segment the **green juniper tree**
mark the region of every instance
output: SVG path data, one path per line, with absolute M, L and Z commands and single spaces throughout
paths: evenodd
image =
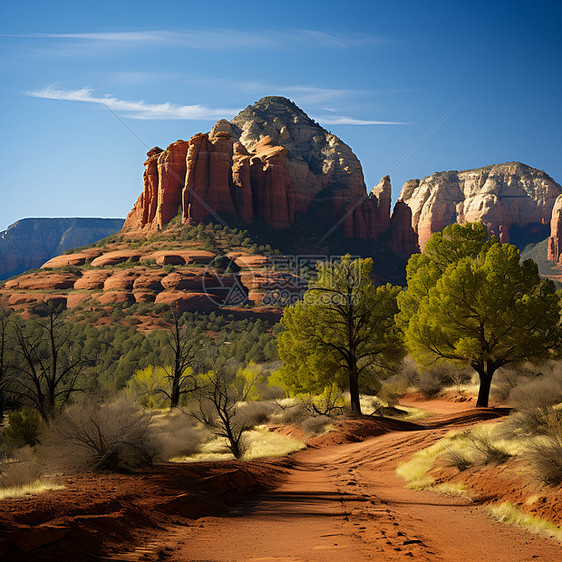
M 361 414 L 359 395 L 360 386 L 385 370 L 397 364 L 403 358 L 403 346 L 401 334 L 395 323 L 394 317 L 398 310 L 396 300 L 401 288 L 388 285 L 375 287 L 369 276 L 373 263 L 371 258 L 353 260 L 348 254 L 338 262 L 319 263 L 317 277 L 310 282 L 302 301 L 285 308 L 281 322 L 283 330 L 278 337 L 279 356 L 285 362 L 281 372 L 285 385 L 294 392 L 306 392 L 321 393 L 335 382 L 350 390 L 352 414 Z
M 500 243 L 494 238 L 487 240 L 486 229 L 481 223 L 462 226 L 457 224 L 446 227 L 443 232 L 432 235 L 422 253 L 411 257 L 407 267 L 408 289 L 398 297 L 400 312 L 397 319 L 404 332 L 406 347 L 418 362 L 426 364 L 442 360 L 471 366 L 479 375 L 480 385 L 477 406 L 487 407 L 492 379 L 497 369 L 510 363 L 547 359 L 558 355 L 561 338 L 560 317 L 560 303 L 553 282 L 540 277 L 535 263 L 531 259 L 521 263 L 519 250 L 513 245 Z

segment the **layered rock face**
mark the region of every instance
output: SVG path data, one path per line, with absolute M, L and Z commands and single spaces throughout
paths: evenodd
M 296 216 L 310 213 L 329 224 L 340 223 L 341 231 L 348 237 L 377 240 L 380 234 L 388 229 L 390 217 L 390 180 L 384 177 L 367 198 L 361 164 L 348 146 L 311 119 L 293 103 L 283 97 L 266 97 L 245 109 L 231 121 L 219 120 L 208 134 L 199 133 L 187 141 L 177 141 L 164 150 L 156 147 L 147 153 L 144 177 L 144 190 L 126 220 L 125 230 L 160 229 L 180 212 L 184 223 L 192 224 L 210 218 L 218 219 L 223 214 L 232 214 L 249 223 L 257 221 L 276 229 L 286 228 L 293 224 Z
M 551 219 L 553 206 L 562 189 L 548 174 L 518 162 L 510 162 L 477 169 L 461 171 L 439 172 L 419 180 L 411 180 L 404 184 L 399 199 L 409 207 L 412 213 L 412 226 L 419 239 L 419 244 L 422 249 L 430 236 L 449 224 L 482 221 L 487 227 L 490 233 L 495 234 L 503 242 L 509 242 L 511 226 L 530 227 L 538 225 L 547 225 Z
M 20 220 L 10 226 L 4 231 L 0 232 L 0 279 L 4 279 L 20 273 L 29 269 L 37 268 L 49 259 L 71 248 L 91 244 L 120 230 L 123 225 L 123 219 L 73 218 L 30 218 Z
M 560 263 L 562 255 L 562 194 L 556 200 L 552 210 L 550 226 L 550 235 L 548 243 L 547 256 L 547 260 Z

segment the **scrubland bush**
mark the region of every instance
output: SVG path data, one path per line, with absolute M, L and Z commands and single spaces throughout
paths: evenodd
M 557 364 L 555 369 L 540 373 L 531 378 L 526 378 L 514 387 L 509 394 L 508 402 L 518 411 L 528 411 L 537 408 L 542 408 L 557 404 L 562 402 L 562 370 L 560 364 Z
M 414 389 L 420 392 L 428 398 L 433 398 L 442 392 L 446 387 L 455 386 L 457 391 L 461 391 L 461 386 L 472 379 L 472 371 L 467 368 L 460 369 L 448 363 L 442 363 L 426 368 L 420 367 L 411 356 L 407 356 L 398 370 L 395 374 L 386 379 L 378 395 L 390 405 L 392 401 L 396 402 L 397 395 L 402 394 Z
M 8 418 L 9 424 L 4 433 L 4 438 L 7 444 L 13 447 L 33 446 L 39 442 L 40 435 L 42 427 L 42 421 L 40 413 L 35 409 L 25 405 L 24 407 L 11 413 Z
M 471 370 L 467 368 L 459 369 L 451 365 L 445 363 L 441 363 L 430 368 L 420 370 L 416 383 L 418 390 L 425 396 L 429 398 L 437 396 L 444 388 L 454 386 L 456 391 L 460 391 L 462 384 L 469 382 L 472 378 Z
M 292 399 L 287 401 L 279 401 L 280 410 L 272 415 L 270 419 L 271 423 L 284 424 L 297 424 L 310 417 L 310 413 L 307 411 L 302 402 L 294 402 Z
M 301 396 L 300 399 L 305 409 L 312 415 L 328 416 L 340 415 L 344 413 L 346 402 L 343 391 L 335 384 L 325 388 L 324 392 L 318 396 L 306 395 Z
M 130 471 L 150 464 L 156 455 L 157 450 L 150 432 L 150 416 L 136 404 L 120 397 L 104 404 L 91 397 L 85 397 L 66 408 L 51 425 L 45 439 L 43 453 L 50 463 L 65 470 L 95 470 Z
M 26 446 L 14 451 L 0 463 L 0 488 L 19 488 L 31 484 L 39 479 L 42 472 L 41 467 L 31 446 Z
M 254 427 L 261 424 L 267 423 L 274 414 L 280 411 L 280 407 L 278 403 L 272 400 L 267 401 L 261 401 L 247 402 L 239 404 L 237 413 L 236 414 L 238 422 L 243 424 L 247 427 Z
M 168 461 L 175 457 L 189 456 L 196 453 L 202 442 L 209 437 L 209 433 L 203 428 L 195 425 L 189 417 L 178 411 L 174 411 L 167 413 L 153 416 L 152 423 L 149 429 L 149 435 L 156 448 L 156 454 L 155 459 L 163 461 Z
M 494 377 L 491 389 L 491 395 L 494 400 L 501 402 L 508 402 L 510 394 L 517 385 L 528 380 L 532 377 L 536 375 L 536 370 L 529 363 L 517 366 L 514 365 L 500 368 Z
M 311 417 L 303 421 L 301 425 L 306 437 L 309 437 L 322 434 L 333 421 L 331 417 L 324 415 L 319 416 Z
M 528 446 L 527 452 L 525 453 L 524 458 L 532 468 L 537 478 L 543 482 L 550 485 L 557 485 L 562 484 L 562 434 L 554 435 L 541 436 Z

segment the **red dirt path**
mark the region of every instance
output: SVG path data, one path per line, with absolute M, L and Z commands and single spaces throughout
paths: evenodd
M 561 544 L 488 519 L 479 506 L 467 499 L 405 489 L 404 484 L 395 474 L 396 466 L 421 448 L 431 445 L 450 430 L 498 417 L 500 411 L 467 409 L 467 404 L 438 401 L 414 404 L 440 413 L 418 425 L 377 418 L 342 422 L 337 433 L 325 439 L 317 438 L 313 446 L 287 459 L 248 463 L 201 463 L 194 465 L 161 465 L 143 475 L 78 478 L 64 490 L 22 500 L 0 502 L 0 556 L 8 560 L 70 560 L 95 559 L 130 560 L 341 561 L 417 559 L 421 560 L 478 561 L 560 560 L 562 552 Z M 24 553 L 21 549 L 33 546 L 33 540 L 39 547 Z M 348 442 L 359 434 L 364 442 Z
M 200 518 L 191 526 L 177 526 L 127 555 L 118 556 L 119 560 L 155 559 L 159 556 L 167 560 L 306 561 L 415 560 L 485 561 L 560 560 L 562 549 L 559 543 L 492 520 L 470 501 L 425 491 L 421 492 L 406 489 L 402 480 L 395 475 L 395 466 L 416 451 L 433 443 L 454 427 L 461 427 L 498 416 L 494 410 L 466 410 L 466 404 L 432 401 L 416 405 L 441 412 L 418 429 L 385 433 L 362 442 L 303 451 L 293 455 L 294 465 L 281 485 L 268 492 L 242 502 L 218 516 Z

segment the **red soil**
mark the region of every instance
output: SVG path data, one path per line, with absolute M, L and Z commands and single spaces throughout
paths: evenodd
M 443 413 L 415 424 L 377 418 L 342 421 L 333 437 L 318 437 L 314 446 L 293 455 L 290 459 L 245 463 L 202 463 L 194 465 L 161 465 L 142 475 L 80 478 L 68 483 L 67 489 L 23 500 L 7 500 L 0 504 L 6 560 L 78 560 L 102 554 L 116 560 L 348 560 L 400 560 L 405 559 L 470 561 L 560 560 L 560 544 L 493 521 L 469 498 L 453 498 L 427 491 L 419 492 L 404 488 L 404 482 L 395 475 L 396 466 L 417 451 L 437 441 L 450 430 L 498 417 L 503 411 L 466 409 L 466 404 L 431 401 L 432 408 Z M 494 488 L 505 475 L 491 471 L 473 477 Z M 34 546 L 29 535 L 38 543 L 52 543 L 24 554 L 21 547 Z

